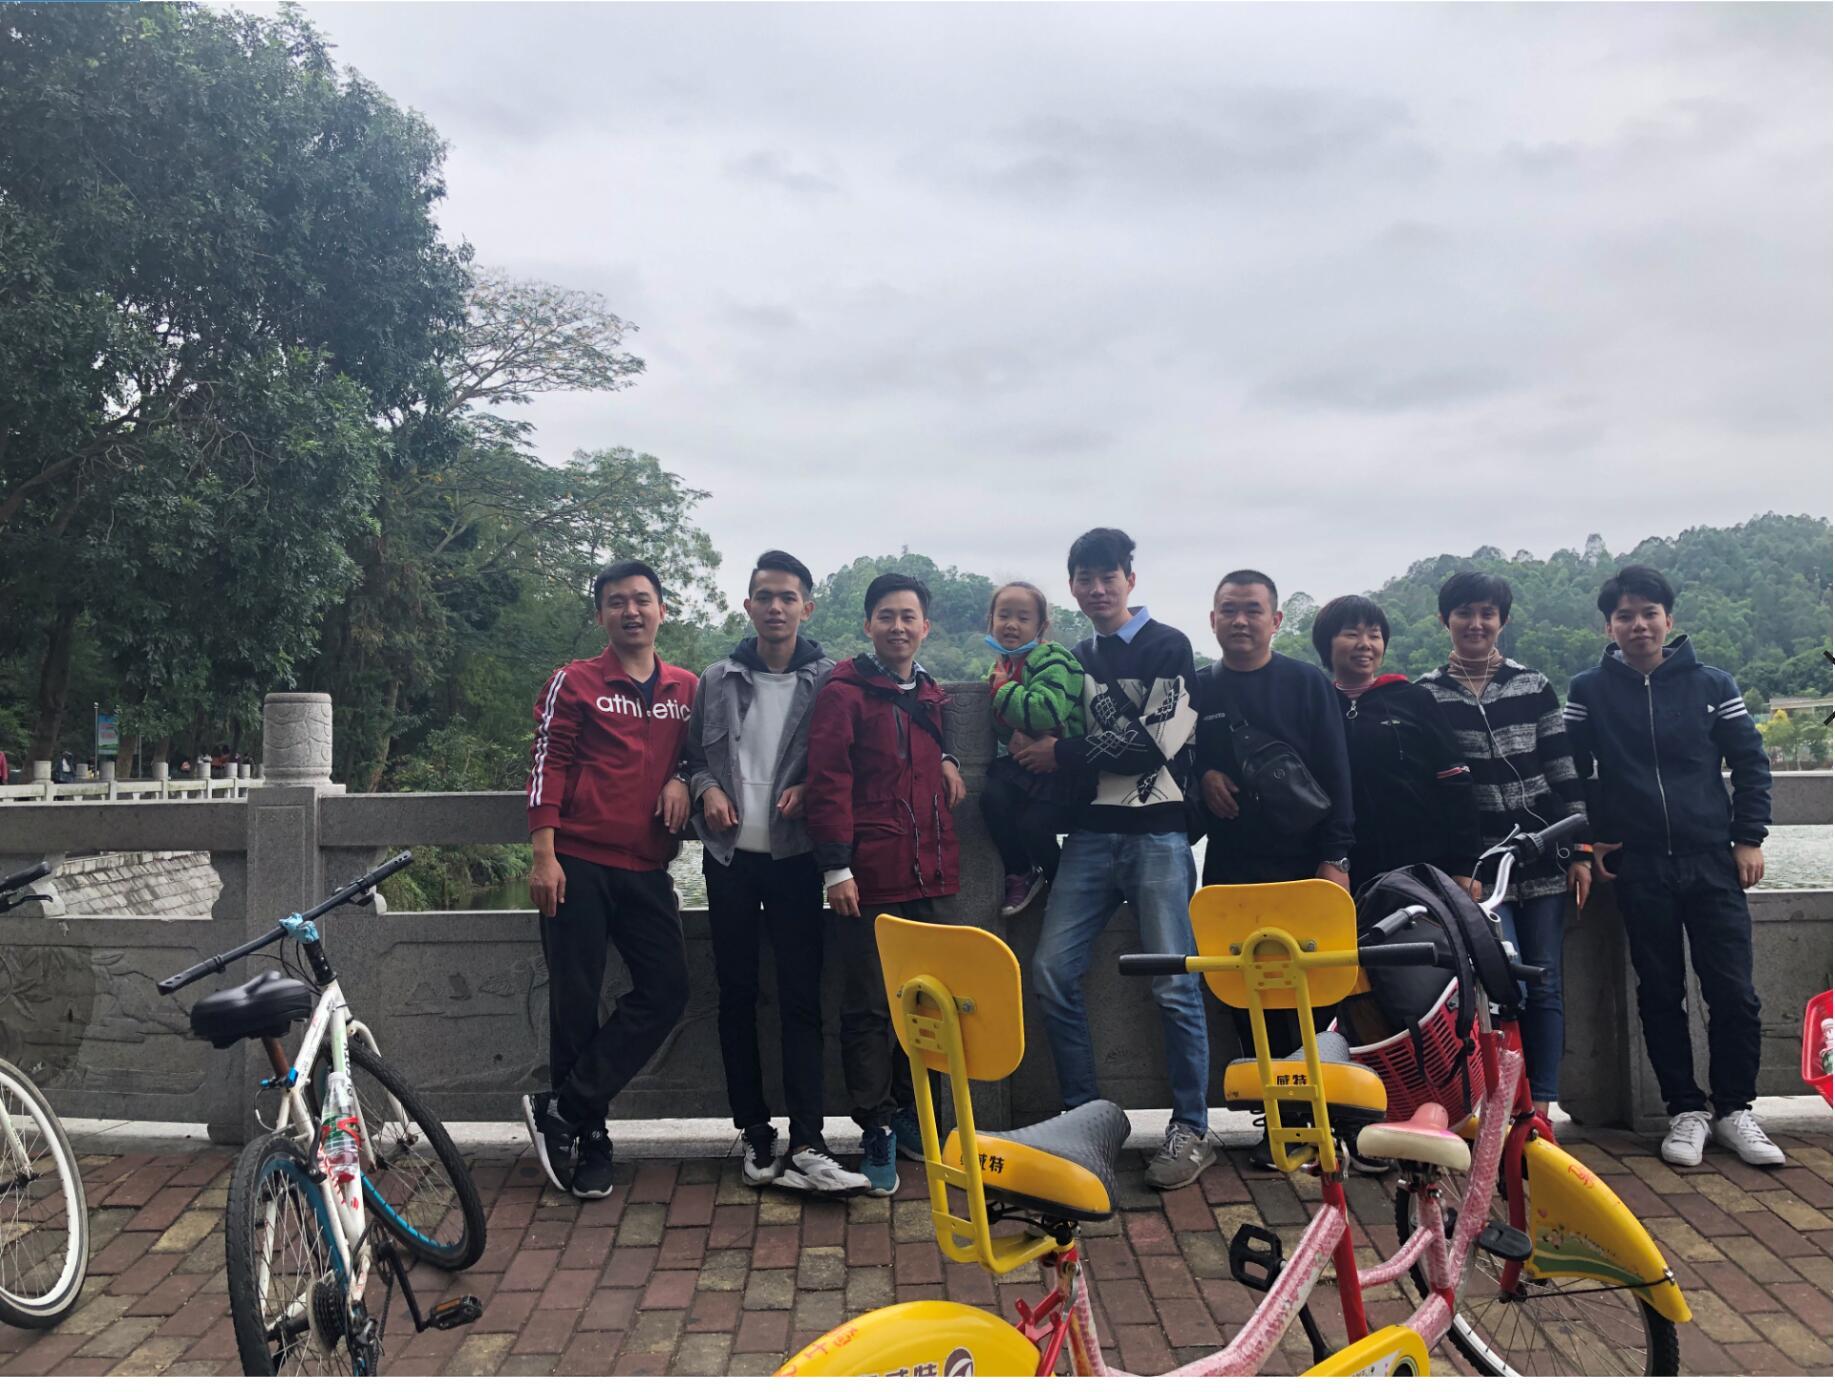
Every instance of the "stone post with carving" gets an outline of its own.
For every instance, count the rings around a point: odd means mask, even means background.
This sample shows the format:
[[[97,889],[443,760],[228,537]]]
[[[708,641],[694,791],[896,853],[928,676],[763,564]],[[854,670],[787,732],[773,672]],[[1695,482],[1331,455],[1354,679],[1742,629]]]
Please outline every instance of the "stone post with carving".
[[[263,711],[263,764],[268,785],[292,784],[331,790],[333,719],[331,697],[325,693],[270,693],[265,697]]]
[[[322,693],[270,693],[264,701],[263,762],[268,773],[264,787],[249,791],[247,805],[244,908],[247,937],[252,938],[272,927],[278,919],[318,902],[324,896],[325,882],[319,842],[320,798],[343,793],[343,786],[332,783],[332,709],[329,695]],[[251,1088],[266,1066],[258,1051],[232,1050],[240,1063],[208,1125],[212,1139],[239,1143],[247,1138],[251,1116]]]

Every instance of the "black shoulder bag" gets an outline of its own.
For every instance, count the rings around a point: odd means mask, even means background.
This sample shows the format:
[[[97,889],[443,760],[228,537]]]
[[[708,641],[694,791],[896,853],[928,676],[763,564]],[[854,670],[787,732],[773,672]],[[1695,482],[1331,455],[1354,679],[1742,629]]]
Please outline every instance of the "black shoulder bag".
[[[1217,696],[1225,715],[1230,748],[1238,768],[1239,793],[1246,793],[1249,807],[1279,833],[1297,836],[1312,829],[1332,810],[1332,801],[1290,744],[1250,725],[1230,698],[1222,677],[1216,679]]]

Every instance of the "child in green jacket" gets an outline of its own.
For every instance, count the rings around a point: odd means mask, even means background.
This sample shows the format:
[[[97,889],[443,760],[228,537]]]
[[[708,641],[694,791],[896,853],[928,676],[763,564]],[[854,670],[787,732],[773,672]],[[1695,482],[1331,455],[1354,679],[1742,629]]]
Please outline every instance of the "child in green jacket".
[[[998,587],[991,600],[985,641],[1000,655],[989,672],[997,752],[980,800],[984,820],[1002,858],[1006,874],[1001,915],[1009,918],[1023,911],[1055,876],[1060,854],[1057,836],[1060,808],[1052,801],[1052,779],[1024,770],[1008,753],[1008,738],[1015,730],[1032,737],[1082,735],[1084,671],[1068,648],[1045,640],[1050,621],[1046,596],[1035,586],[1021,581]]]

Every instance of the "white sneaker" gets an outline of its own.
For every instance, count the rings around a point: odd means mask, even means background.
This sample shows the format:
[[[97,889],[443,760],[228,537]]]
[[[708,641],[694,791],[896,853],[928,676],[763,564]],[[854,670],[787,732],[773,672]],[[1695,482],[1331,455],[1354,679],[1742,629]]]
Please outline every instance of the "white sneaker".
[[[1692,1167],[1700,1164],[1705,1143],[1710,1133],[1712,1118],[1707,1111],[1689,1111],[1672,1116],[1670,1129],[1660,1148],[1661,1158],[1675,1166]]]
[[[1712,1127],[1714,1138],[1750,1165],[1764,1167],[1780,1166],[1786,1163],[1784,1153],[1764,1133],[1749,1109],[1740,1109],[1714,1121]]]
[[[869,1184],[868,1176],[845,1168],[833,1157],[813,1148],[804,1147],[793,1151],[784,1160],[781,1173],[774,1182],[780,1187],[808,1192],[840,1194],[865,1192]]]

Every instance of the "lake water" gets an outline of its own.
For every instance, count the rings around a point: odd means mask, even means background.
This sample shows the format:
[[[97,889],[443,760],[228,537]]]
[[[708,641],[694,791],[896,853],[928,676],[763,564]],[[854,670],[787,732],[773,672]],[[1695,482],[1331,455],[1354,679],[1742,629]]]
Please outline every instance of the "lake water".
[[[1767,871],[1762,887],[1770,889],[1828,889],[1835,885],[1835,858],[1831,849],[1831,829],[1827,826],[1792,826],[1773,828],[1765,844]],[[670,868],[685,907],[702,908],[706,905],[705,885],[700,870],[701,858],[697,847],[689,845]],[[522,909],[529,907],[526,881],[517,880],[477,891],[465,901],[451,907],[465,910]],[[1194,851],[1202,859],[1202,843]]]

